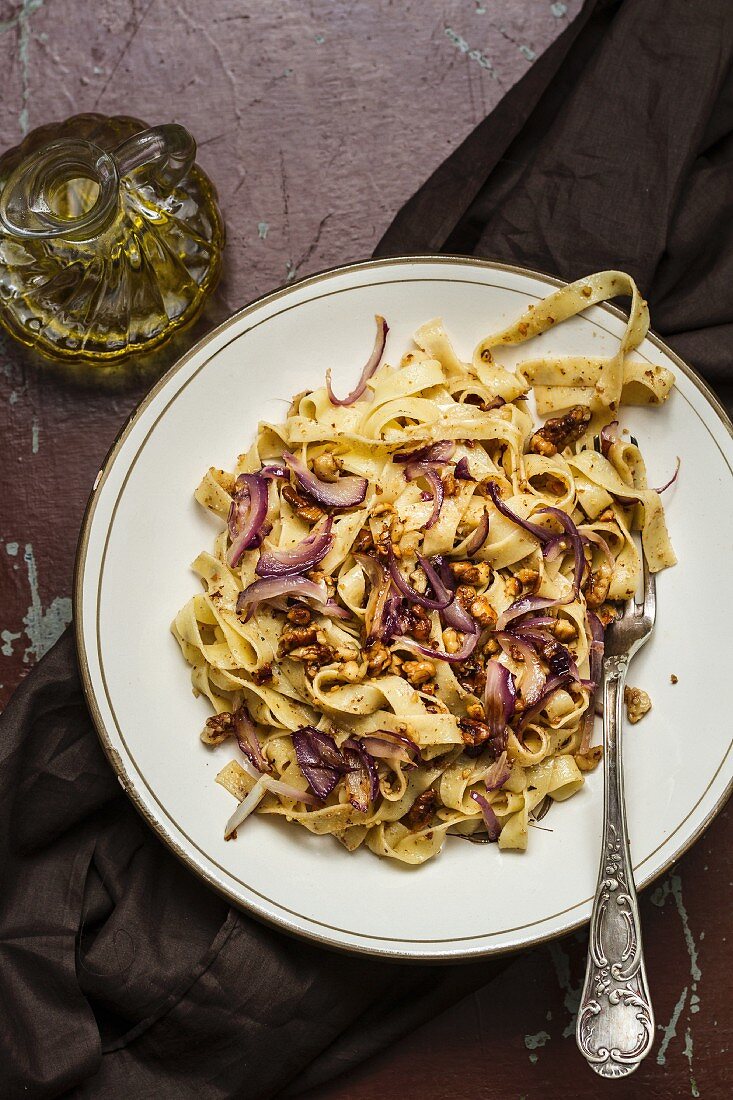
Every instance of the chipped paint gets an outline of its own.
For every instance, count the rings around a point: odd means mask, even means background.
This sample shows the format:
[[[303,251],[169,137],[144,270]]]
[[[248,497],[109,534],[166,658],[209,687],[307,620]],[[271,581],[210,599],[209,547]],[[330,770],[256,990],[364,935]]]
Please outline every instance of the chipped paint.
[[[13,653],[13,642],[21,637],[21,633],[15,633],[7,630],[3,630],[0,634],[0,638],[2,641],[2,646],[0,646],[0,651],[5,656],[10,657]]]
[[[558,943],[549,944],[549,950],[553,963],[559,985],[564,992],[564,1004],[570,1016],[570,1020],[563,1030],[563,1039],[574,1035],[582,990],[582,980],[576,985],[572,985],[570,970],[570,958],[564,947]]]
[[[550,1041],[551,1037],[547,1031],[542,1030],[533,1035],[525,1035],[524,1038],[525,1047],[530,1050],[534,1050],[543,1047]]]
[[[23,659],[28,664],[32,658],[39,659],[54,645],[72,619],[72,607],[71,600],[65,597],[56,597],[46,611],[43,610],[38,583],[38,571],[32,544],[26,543],[23,557],[26,564],[31,601],[23,621],[29,644],[26,648]]]
[[[29,115],[28,108],[30,96],[30,72],[29,49],[31,36],[30,27],[30,16],[44,5],[45,0],[23,0],[22,7],[17,15],[18,37],[18,48],[17,55],[20,67],[21,77],[21,107],[18,117],[18,122],[21,132],[25,136],[29,129]]]
[[[686,1001],[688,990],[687,985],[683,990],[673,1011],[669,1023],[665,1026],[658,1024],[658,1029],[662,1030],[663,1036],[657,1055],[656,1060],[659,1065],[664,1065],[666,1062],[666,1052],[670,1043],[676,1036],[677,1025]]]
[[[268,222],[264,221],[260,221],[257,226],[258,233],[258,237],[263,240],[267,239],[267,234],[270,227]]]
[[[32,433],[32,453],[37,454],[39,450],[40,430],[39,420],[34,415],[32,422],[31,435]]]
[[[682,899],[682,883],[679,874],[673,874],[669,876],[670,888],[682,925],[685,940],[690,961],[690,972],[694,983],[700,982],[702,975],[699,965],[699,957],[696,943],[690,928],[688,915]]]
[[[692,1098],[698,1098],[700,1095],[696,1080],[693,1071],[693,1040],[689,1026],[685,1033],[685,1043],[683,1051],[684,1056],[688,1059],[690,1070],[690,1085]]]
[[[326,40],[322,34],[315,34],[314,39],[315,43],[319,45],[323,44]]]
[[[566,15],[568,9],[566,4],[561,2],[556,2],[551,4],[550,8],[551,14],[557,18],[561,18]]]
[[[19,549],[19,542],[8,542],[6,545],[6,551],[8,555],[13,556],[17,556]]]
[[[445,35],[461,53],[467,54],[468,58],[476,62],[484,69],[490,72],[495,77],[494,67],[489,58],[479,50],[471,48],[469,44],[463,37],[450,27],[446,27],[444,30]]]

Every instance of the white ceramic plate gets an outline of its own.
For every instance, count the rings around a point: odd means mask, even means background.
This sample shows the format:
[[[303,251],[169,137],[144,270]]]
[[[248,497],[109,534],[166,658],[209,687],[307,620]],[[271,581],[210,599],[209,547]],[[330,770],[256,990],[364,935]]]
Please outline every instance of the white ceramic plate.
[[[383,313],[391,325],[386,358],[396,362],[419,323],[441,314],[460,354],[468,359],[475,344],[559,284],[543,276],[480,261],[428,258],[367,262],[309,278],[246,307],[207,337],[162,379],[140,406],[113,448],[95,485],[82,532],[77,565],[75,622],[84,685],[100,738],[123,786],[153,828],[190,868],[235,903],[279,927],[335,947],[393,957],[432,960],[467,958],[534,944],[587,921],[597,873],[602,807],[602,775],[596,771],[579,794],[552,809],[523,855],[449,839],[439,857],[414,870],[362,850],[350,855],[337,842],[269,817],[252,817],[235,842],[224,843],[222,830],[234,801],[213,779],[233,751],[225,745],[213,752],[198,741],[208,704],[190,693],[189,671],[168,628],[173,616],[199,585],[187,566],[213,539],[217,526],[191,496],[203,471],[213,464],[226,468],[249,446],[259,418],[280,420],[293,393],[322,384],[326,366],[332,365],[337,393],[351,389],[373,341],[374,313]],[[720,686],[730,679],[728,645],[732,605],[727,570],[733,539],[732,425],[699,378],[653,337],[639,349],[649,361],[669,365],[678,380],[665,408],[624,410],[623,422],[640,440],[653,485],[667,480],[680,454],[682,473],[664,498],[679,565],[658,578],[658,627],[633,665],[629,681],[650,691],[654,709],[639,726],[627,728],[624,746],[628,814],[637,884],[644,886],[694,841],[722,805],[730,789],[733,764],[730,727],[720,708]],[[574,354],[614,350],[625,323],[616,310],[598,307],[544,335],[534,346]],[[505,349],[507,363],[528,355],[525,349]]]

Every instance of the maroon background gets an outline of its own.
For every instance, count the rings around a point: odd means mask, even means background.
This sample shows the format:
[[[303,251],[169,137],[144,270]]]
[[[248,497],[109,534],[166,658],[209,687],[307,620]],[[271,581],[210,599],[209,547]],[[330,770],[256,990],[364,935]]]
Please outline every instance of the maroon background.
[[[520,0],[309,0],[178,0],[0,0],[0,149],[11,146],[36,125],[88,109],[137,115],[153,123],[175,120],[187,124],[199,142],[199,160],[218,185],[229,237],[224,280],[202,328],[254,297],[322,267],[367,257],[399,207],[545,49],[580,8],[580,1]],[[510,1097],[633,1097],[724,1097],[733,1094],[726,971],[731,965],[726,897],[730,897],[729,851],[733,834],[726,810],[695,849],[642,897],[649,975],[659,1028],[657,1046],[630,1082],[600,1082],[583,1063],[574,1046],[573,1024],[584,968],[584,933],[522,955],[490,986],[319,1095],[324,1100]],[[78,373],[76,378],[24,361],[16,349],[0,336],[0,705],[69,623],[73,559],[81,515],[99,464],[123,422],[151,381],[151,372],[132,367],[110,382]]]

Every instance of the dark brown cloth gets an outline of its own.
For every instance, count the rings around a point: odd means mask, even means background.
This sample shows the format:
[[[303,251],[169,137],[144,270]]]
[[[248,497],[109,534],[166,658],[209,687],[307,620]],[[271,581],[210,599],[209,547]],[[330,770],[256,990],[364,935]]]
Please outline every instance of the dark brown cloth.
[[[293,1095],[333,1078],[491,977],[499,963],[444,968],[412,967],[338,955],[287,937],[230,908],[178,863],[139,819],[102,754],[81,695],[71,635],[67,634],[21,685],[0,723],[0,1096],[178,1100]],[[733,169],[732,6],[717,0],[594,0],[397,217],[377,253],[464,251],[542,269],[570,278],[607,266],[629,269],[650,299],[655,326],[724,391],[733,306]]]

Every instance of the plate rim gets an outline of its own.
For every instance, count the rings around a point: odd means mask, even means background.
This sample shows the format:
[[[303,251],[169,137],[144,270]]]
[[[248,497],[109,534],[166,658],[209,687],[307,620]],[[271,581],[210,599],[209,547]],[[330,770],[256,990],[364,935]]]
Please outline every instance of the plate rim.
[[[187,868],[226,901],[266,925],[325,947],[352,955],[376,957],[397,962],[446,964],[508,954],[516,950],[532,948],[571,933],[587,924],[588,918],[584,916],[559,929],[532,937],[520,944],[491,945],[455,951],[402,951],[334,940],[302,927],[283,917],[262,911],[217,880],[185,851],[142,799],[104,723],[93,686],[83,626],[83,590],[91,528],[101,492],[118,455],[139,417],[176,374],[197,354],[238,321],[264,305],[275,302],[296,290],[336,277],[362,271],[425,264],[471,267],[535,278],[556,289],[568,285],[566,281],[539,270],[478,257],[430,253],[362,260],[319,270],[249,301],[203,335],[190,349],[177,358],[137,403],[115,436],[97,472],[82,517],[75,555],[72,588],[72,600],[75,648],[83,694],[100,744],[126,795],[154,833]],[[690,379],[733,440],[733,421],[706,381],[650,328],[646,337]],[[723,792],[691,835],[672,852],[640,888],[646,889],[694,846],[720,812],[733,792],[733,772]],[[603,301],[601,309],[624,321],[628,315],[620,308]]]

